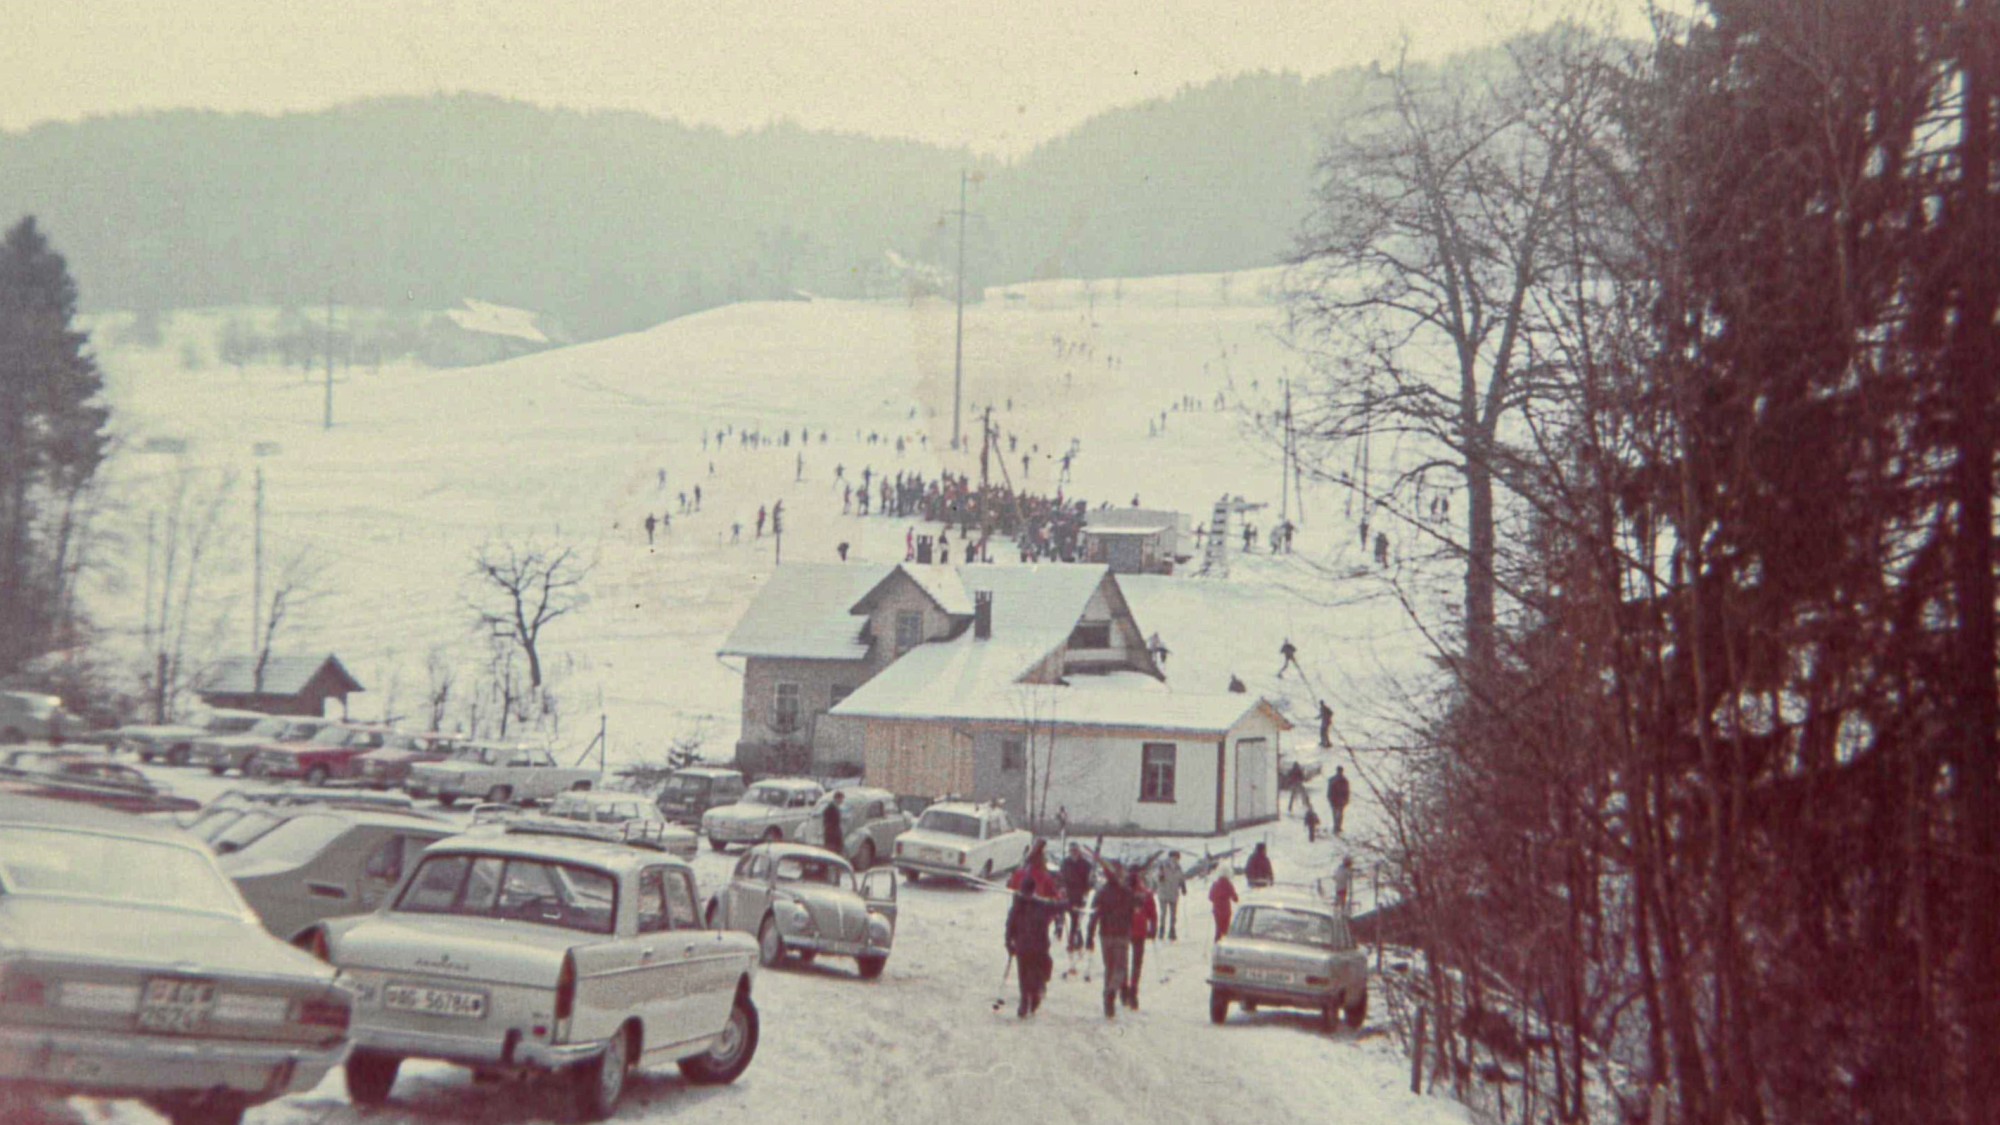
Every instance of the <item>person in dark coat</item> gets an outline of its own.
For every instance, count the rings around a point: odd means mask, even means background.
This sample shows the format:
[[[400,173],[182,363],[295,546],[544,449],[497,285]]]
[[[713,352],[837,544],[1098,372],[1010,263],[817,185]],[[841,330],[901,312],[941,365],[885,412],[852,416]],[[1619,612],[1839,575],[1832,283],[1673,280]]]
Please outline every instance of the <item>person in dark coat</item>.
[[[829,802],[822,810],[823,847],[835,854],[844,856],[844,829],[842,821],[842,811],[844,804],[844,792],[836,791]]]
[[[1321,700],[1318,709],[1320,748],[1331,748],[1330,735],[1330,728],[1334,713],[1326,701]]]
[[[1068,901],[1068,920],[1066,948],[1072,952],[1083,949],[1085,938],[1082,913],[1089,896],[1093,880],[1093,872],[1090,862],[1082,853],[1081,845],[1072,843],[1059,871],[1060,879]]]
[[[648,538],[649,545],[653,544],[655,540],[655,532],[657,525],[657,521],[655,517],[649,513],[646,518],[644,525]]]
[[[1107,1019],[1114,1019],[1120,995],[1128,983],[1130,946],[1136,902],[1124,871],[1113,864],[1107,865],[1106,880],[1095,896],[1094,905],[1097,922],[1096,938],[1101,946],[1104,968],[1103,1005]]]
[[[1344,767],[1337,767],[1334,776],[1329,779],[1327,787],[1327,799],[1331,810],[1332,824],[1332,831],[1337,835],[1343,834],[1344,824],[1344,812],[1349,802],[1351,793],[1349,780],[1344,776]]]
[[[1305,784],[1306,780],[1303,765],[1295,761],[1286,772],[1281,785],[1288,793],[1286,808],[1287,813],[1293,810],[1301,799],[1306,797]]]
[[[1316,812],[1308,794],[1306,798],[1307,804],[1307,810],[1304,820],[1304,824],[1308,833],[1308,843],[1316,842],[1317,832],[1321,824],[1321,820]]]
[[[1215,925],[1215,940],[1218,941],[1229,932],[1234,906],[1239,897],[1232,880],[1224,870],[1210,886],[1209,896]]]
[[[1062,908],[1057,882],[1047,868],[1043,842],[1038,841],[1031,851],[1028,861],[1009,881],[1015,896],[1006,922],[1006,948],[1017,960],[1021,994],[1017,1015],[1022,1019],[1039,1009],[1053,970],[1049,927],[1051,921]]]
[[[1158,913],[1153,893],[1142,872],[1135,868],[1130,874],[1129,884],[1135,903],[1131,926],[1131,961],[1128,979],[1123,992],[1123,1000],[1127,1007],[1137,1011],[1139,1007],[1139,995],[1146,943],[1158,934]]]
[[[1252,888],[1270,885],[1274,880],[1273,866],[1264,843],[1258,843],[1245,865],[1246,880]]]

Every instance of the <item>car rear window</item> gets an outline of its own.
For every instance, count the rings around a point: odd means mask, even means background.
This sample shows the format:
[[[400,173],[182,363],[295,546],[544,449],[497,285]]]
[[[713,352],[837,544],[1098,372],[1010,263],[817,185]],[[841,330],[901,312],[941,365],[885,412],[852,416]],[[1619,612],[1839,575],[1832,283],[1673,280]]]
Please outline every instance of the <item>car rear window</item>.
[[[325,815],[306,815],[290,818],[240,847],[239,853],[265,861],[295,865],[304,863],[319,855],[345,832],[348,823],[340,817]]]
[[[977,839],[981,837],[981,822],[977,816],[940,810],[932,810],[924,813],[920,819],[918,827],[924,830]]]
[[[1352,945],[1346,935],[1344,926],[1336,926],[1336,919],[1331,916],[1267,906],[1256,906],[1244,909],[1242,920],[1231,927],[1232,934],[1249,937],[1299,944],[1307,944],[1341,948]]]
[[[87,832],[15,826],[0,828],[0,895],[77,897],[174,908],[238,917],[244,911],[233,885],[215,869],[210,859],[189,847]]]
[[[425,858],[394,908],[400,912],[498,918],[599,934],[613,933],[616,903],[616,881],[603,871],[576,865],[517,858],[457,854]]]

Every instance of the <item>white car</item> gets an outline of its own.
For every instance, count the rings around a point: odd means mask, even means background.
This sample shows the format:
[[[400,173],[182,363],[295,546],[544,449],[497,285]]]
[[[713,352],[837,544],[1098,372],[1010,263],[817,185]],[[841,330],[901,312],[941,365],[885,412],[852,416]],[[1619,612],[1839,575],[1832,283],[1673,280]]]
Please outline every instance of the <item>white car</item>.
[[[709,924],[757,935],[761,962],[775,967],[790,953],[807,964],[820,955],[854,957],[863,980],[879,978],[891,953],[897,912],[895,874],[885,868],[859,878],[847,861],[819,847],[793,844],[762,844],[749,849],[738,863],[730,881],[707,907]]]
[[[0,1088],[16,1086],[49,1094],[142,1099],[177,1125],[236,1125],[247,1107],[315,1087],[345,1055],[353,1003],[330,968],[266,933],[249,906],[200,843],[172,826],[70,803],[0,795],[0,1071]]]
[[[693,830],[671,823],[660,812],[653,800],[643,795],[609,790],[563,792],[551,800],[543,811],[543,818],[602,829],[606,838],[652,841],[669,853],[691,860],[698,854],[699,838]]]
[[[826,792],[818,782],[801,778],[778,778],[760,781],[750,787],[738,803],[708,810],[702,817],[702,830],[713,848],[719,852],[729,845],[785,840],[802,841],[806,824],[814,819],[815,808]]]
[[[269,716],[254,712],[220,709],[207,712],[190,724],[140,724],[121,727],[107,735],[113,750],[131,751],[147,762],[159,759],[176,766],[189,764],[194,743],[202,737],[244,733]]]
[[[414,798],[434,797],[446,808],[467,797],[491,803],[520,803],[526,801],[546,801],[565,791],[591,789],[598,777],[598,770],[560,766],[548,750],[528,747],[473,743],[443,762],[420,763],[411,767],[404,789]]]
[[[893,794],[886,790],[855,785],[838,786],[819,801],[801,830],[800,841],[824,847],[824,813],[836,792],[841,795],[843,846],[844,855],[859,871],[867,871],[892,853],[895,840],[912,827],[914,819],[900,809]]]
[[[435,1059],[502,1076],[552,1076],[564,1082],[577,1116],[596,1121],[613,1112],[634,1066],[674,1061],[696,1083],[730,1083],[749,1065],[758,1044],[759,1023],[751,992],[757,944],[745,935],[703,928],[691,866],[653,849],[514,826],[503,832],[465,834],[431,845],[391,899],[375,914],[323,923],[315,947],[344,972],[357,997],[346,1078],[350,1100],[364,1108],[385,1102],[405,1058]]]
[[[1321,894],[1294,887],[1273,887],[1250,891],[1237,906],[1228,934],[1219,938],[1211,952],[1210,1017],[1217,1025],[1226,1022],[1232,1001],[1252,1013],[1260,1006],[1301,1009],[1318,1014],[1327,1031],[1335,1030],[1343,1016],[1350,1027],[1359,1028],[1367,1018],[1367,955],[1357,947],[1343,912]]]
[[[1034,841],[1032,834],[1013,825],[1007,813],[999,806],[947,801],[925,808],[914,827],[896,838],[892,863],[911,881],[923,874],[951,878],[992,880],[1024,864]]]

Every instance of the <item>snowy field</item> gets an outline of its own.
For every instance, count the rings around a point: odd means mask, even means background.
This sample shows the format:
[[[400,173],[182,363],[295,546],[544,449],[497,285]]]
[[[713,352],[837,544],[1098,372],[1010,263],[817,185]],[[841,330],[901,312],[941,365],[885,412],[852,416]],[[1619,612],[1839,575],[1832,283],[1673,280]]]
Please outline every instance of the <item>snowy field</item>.
[[[843,541],[855,560],[900,560],[910,521],[843,516],[837,474],[979,471],[977,453],[950,455],[954,312],[948,303],[809,301],[730,306],[635,334],[480,368],[358,370],[337,380],[335,429],[320,430],[321,386],[294,369],[181,371],[174,338],[213,320],[183,313],[159,351],[102,350],[111,398],[130,440],[109,474],[141,495],[175,471],[175,455],[141,452],[149,439],[180,438],[208,481],[238,472],[222,595],[247,602],[251,447],[266,442],[267,558],[308,547],[325,561],[327,596],[279,649],[336,652],[370,690],[353,701],[354,718],[415,712],[434,648],[471,667],[478,651],[464,597],[473,552],[489,538],[572,543],[594,559],[588,608],[551,626],[542,643],[564,711],[561,741],[573,754],[605,719],[611,764],[659,754],[672,737],[705,727],[709,756],[728,758],[737,732],[740,678],[713,653],[777,560],[773,540],[752,535],[758,506],[785,503],[784,560],[833,561]],[[1104,1021],[1095,984],[1058,978],[1035,1020],[992,1011],[1003,967],[1004,895],[924,884],[905,888],[895,951],[883,980],[864,985],[841,963],[759,974],[764,1040],[752,1069],[734,1087],[695,1090],[670,1070],[646,1075],[618,1117],[635,1122],[695,1112],[700,1120],[1465,1121],[1455,1103],[1407,1094],[1408,1067],[1378,1026],[1325,1036],[1299,1015],[1263,1012],[1207,1024],[1205,885],[1195,886],[1180,941],[1149,950],[1142,1011]],[[1015,485],[1053,493],[1061,450],[1079,443],[1067,497],[1183,510],[1198,524],[1224,493],[1271,505],[1252,517],[1262,531],[1278,522],[1280,474],[1274,445],[1251,439],[1253,413],[1274,408],[1280,377],[1301,367],[1276,339],[1269,274],[1010,286],[965,313],[966,432],[990,403]],[[1373,580],[1329,586],[1314,570],[1368,571],[1355,513],[1336,492],[1308,490],[1292,558],[1233,554],[1228,578],[1137,579],[1127,586],[1139,625],[1169,645],[1168,686],[1213,693],[1234,673],[1294,719],[1284,753],[1361,772],[1346,841],[1308,846],[1295,819],[1219,841],[1179,841],[1187,853],[1270,839],[1281,879],[1321,876],[1374,826],[1369,747],[1396,740],[1396,702],[1428,669],[1425,644],[1387,599],[1352,602]],[[552,1119],[554,1108],[447,1068],[411,1067],[378,1122],[526,1122]],[[138,627],[145,506],[121,514],[131,561],[124,585],[97,594],[103,623],[130,636]],[[336,1075],[315,1092],[251,1113],[258,1122],[354,1121]],[[143,1110],[71,1101],[53,1119],[151,1121]],[[712,439],[721,428],[791,434],[791,444],[752,449]],[[1322,696],[1336,708],[1336,751],[1317,752],[1313,714]],[[705,852],[696,865],[706,894],[725,878],[728,861]],[[1305,671],[1278,678],[1279,645],[1296,642]],[[654,547],[641,526],[648,513],[674,515]],[[702,511],[681,515],[676,496],[700,484]],[[224,626],[226,638],[248,636],[247,604]],[[211,784],[185,771],[156,771],[192,791]]]

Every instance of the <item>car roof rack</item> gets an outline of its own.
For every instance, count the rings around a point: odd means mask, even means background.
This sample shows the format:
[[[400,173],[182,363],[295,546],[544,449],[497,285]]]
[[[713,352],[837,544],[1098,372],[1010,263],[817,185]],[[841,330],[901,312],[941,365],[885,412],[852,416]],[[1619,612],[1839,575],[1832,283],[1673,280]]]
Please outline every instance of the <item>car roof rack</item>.
[[[665,840],[666,824],[662,822],[628,821],[621,824],[599,824],[577,821],[567,821],[552,819],[523,820],[507,823],[504,830],[507,834],[556,836],[620,844],[664,852],[669,850]]]

